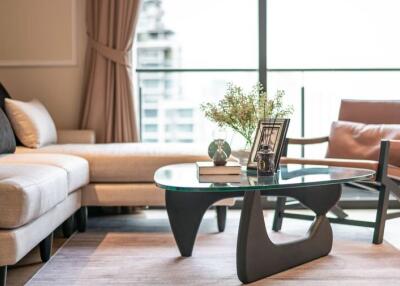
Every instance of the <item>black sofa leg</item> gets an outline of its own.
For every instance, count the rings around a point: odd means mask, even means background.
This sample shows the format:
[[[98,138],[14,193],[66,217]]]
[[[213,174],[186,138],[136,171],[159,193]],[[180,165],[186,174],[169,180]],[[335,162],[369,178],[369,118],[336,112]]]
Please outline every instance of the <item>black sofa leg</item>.
[[[374,228],[373,241],[374,244],[381,244],[383,241],[384,232],[387,214],[387,211],[389,203],[389,197],[390,191],[387,187],[383,186],[379,193],[378,207],[377,210],[375,226]]]
[[[62,224],[62,228],[63,234],[65,238],[68,238],[73,234],[74,230],[74,216],[72,215]]]
[[[6,285],[7,271],[7,266],[0,266],[0,286],[4,286]]]
[[[226,224],[227,208],[226,206],[216,206],[217,217],[218,229],[219,232],[223,232],[225,229]]]
[[[79,232],[85,232],[87,228],[87,223],[88,211],[86,206],[83,206],[85,207],[81,207],[76,213],[76,215],[77,227]]]
[[[51,257],[53,240],[53,233],[52,233],[40,242],[40,254],[42,262],[46,262],[49,261],[50,257]]]
[[[287,197],[277,197],[277,198],[274,217],[273,221],[273,225],[272,229],[275,231],[280,231],[282,226],[283,216],[285,210],[286,198]]]

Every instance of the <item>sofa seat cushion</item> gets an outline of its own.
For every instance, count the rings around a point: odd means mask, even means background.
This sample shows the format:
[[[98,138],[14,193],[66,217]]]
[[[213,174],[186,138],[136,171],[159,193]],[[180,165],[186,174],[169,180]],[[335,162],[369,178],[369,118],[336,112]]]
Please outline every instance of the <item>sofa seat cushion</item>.
[[[19,154],[5,155],[0,157],[0,164],[24,164],[47,165],[57,167],[62,169],[66,172],[68,180],[68,191],[69,193],[73,192],[89,183],[89,166],[87,161],[81,157],[69,155],[59,154],[42,154],[28,153],[26,154]]]
[[[116,183],[121,182],[154,182],[153,177],[156,170],[161,167],[169,164],[184,163],[192,163],[198,161],[210,160],[206,154],[207,148],[203,146],[198,146],[193,144],[151,143],[114,143],[110,144],[76,144],[54,145],[47,146],[39,149],[32,149],[20,147],[17,148],[17,153],[30,152],[53,153],[58,153],[75,155],[84,158],[89,162],[90,176],[90,181],[99,183],[102,182]]]
[[[68,194],[68,182],[66,173],[63,169],[51,166],[28,164],[0,164],[0,229],[7,229],[16,228],[32,221],[48,211],[64,200],[65,200]]]

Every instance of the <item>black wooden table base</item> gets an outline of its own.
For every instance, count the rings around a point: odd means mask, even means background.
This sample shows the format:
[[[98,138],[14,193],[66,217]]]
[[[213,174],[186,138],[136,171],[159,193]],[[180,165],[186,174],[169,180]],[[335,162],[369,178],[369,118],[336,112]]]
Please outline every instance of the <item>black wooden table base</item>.
[[[310,186],[302,188],[290,188],[260,191],[208,192],[190,192],[166,191],[166,205],[170,223],[176,242],[182,256],[186,257],[191,256],[198,229],[205,211],[214,203],[225,198],[245,196],[240,221],[237,245],[237,270],[238,278],[244,283],[249,283],[280,272],[329,254],[332,247],[332,230],[326,214],[336,203],[339,199],[341,194],[341,185],[327,185],[325,186]],[[289,243],[275,244],[269,239],[265,226],[263,212],[261,204],[261,196],[270,196],[293,197],[315,212],[316,218],[310,228],[306,237]]]

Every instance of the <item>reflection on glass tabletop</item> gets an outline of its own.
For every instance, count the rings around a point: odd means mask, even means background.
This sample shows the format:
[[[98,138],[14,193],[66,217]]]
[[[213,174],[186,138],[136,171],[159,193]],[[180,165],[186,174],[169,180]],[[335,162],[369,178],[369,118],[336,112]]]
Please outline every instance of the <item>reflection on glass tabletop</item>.
[[[266,190],[271,189],[278,189],[286,187],[299,187],[323,185],[337,184],[370,179],[376,174],[372,170],[342,167],[307,165],[297,165],[293,164],[285,165],[281,165],[279,170],[274,176],[264,177],[257,177],[256,170],[248,170],[242,169],[241,175],[214,175],[203,179],[198,177],[196,164],[177,164],[162,167],[156,171],[154,179],[158,187],[170,191],[194,192],[237,191]]]

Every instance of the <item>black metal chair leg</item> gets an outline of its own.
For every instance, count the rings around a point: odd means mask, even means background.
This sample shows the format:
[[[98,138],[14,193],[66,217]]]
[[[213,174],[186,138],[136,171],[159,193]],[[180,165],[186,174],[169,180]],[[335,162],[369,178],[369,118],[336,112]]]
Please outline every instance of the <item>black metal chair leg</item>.
[[[373,243],[376,244],[381,244],[383,241],[384,232],[387,214],[387,211],[389,203],[389,197],[390,191],[387,187],[383,186],[379,194],[378,206],[376,216],[376,220],[374,230],[373,239]]]
[[[285,212],[286,197],[277,197],[277,198],[274,217],[273,221],[273,225],[272,229],[275,231],[280,231],[282,226],[283,216],[284,210]]]
[[[4,286],[6,285],[7,271],[7,266],[0,266],[0,286]]]
[[[65,238],[68,238],[73,234],[74,230],[74,216],[70,216],[62,225],[62,228],[63,234]]]
[[[226,224],[227,208],[226,206],[216,206],[217,217],[218,229],[219,232],[223,232],[225,229]]]
[[[76,216],[77,226],[79,232],[85,232],[87,228],[87,218],[88,214],[87,207],[85,206],[83,207],[82,207],[76,212]]]
[[[378,190],[379,192],[379,196],[375,224],[373,238],[373,244],[381,244],[383,241],[384,230],[387,216],[387,212],[389,201],[390,190],[397,188],[397,185],[389,178],[388,177],[388,167],[389,159],[390,141],[386,140],[382,140],[380,148],[379,163],[376,174],[376,181],[380,183]]]
[[[52,250],[53,237],[53,233],[52,233],[40,242],[40,254],[42,262],[46,262],[50,259]]]

